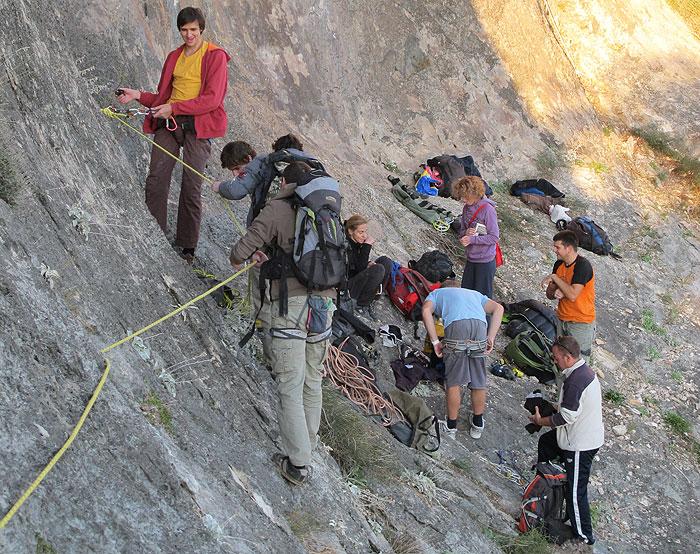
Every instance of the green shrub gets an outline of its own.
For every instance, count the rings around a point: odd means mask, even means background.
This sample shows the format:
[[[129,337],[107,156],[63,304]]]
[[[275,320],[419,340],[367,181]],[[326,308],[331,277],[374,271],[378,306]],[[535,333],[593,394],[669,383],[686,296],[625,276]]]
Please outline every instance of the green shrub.
[[[657,324],[654,320],[653,312],[648,309],[642,310],[642,328],[648,333],[655,334],[661,336],[666,336],[667,332],[664,328]]]
[[[671,145],[671,137],[656,127],[656,126],[651,125],[643,128],[634,128],[630,130],[631,134],[644,140],[651,149],[661,154],[672,157],[676,150]]]
[[[615,403],[617,405],[623,405],[625,402],[625,396],[620,393],[612,389],[608,389],[603,395],[603,398],[608,401]]]
[[[632,135],[637,136],[645,141],[651,149],[674,160],[677,165],[675,171],[690,178],[696,186],[700,186],[700,160],[686,154],[680,152],[671,145],[672,138],[668,135],[654,126],[649,126],[642,128],[635,128],[630,131]],[[688,1],[700,2],[700,0],[685,0],[686,4]]]
[[[37,541],[36,550],[36,554],[57,554],[53,546],[49,543],[38,533],[36,533],[35,537]]]
[[[548,174],[559,168],[566,167],[567,163],[565,158],[561,151],[556,147],[547,147],[538,154],[535,161],[535,164],[540,173]]]
[[[502,549],[505,554],[551,554],[551,547],[544,533],[538,529],[534,529],[526,533],[517,535],[512,537],[504,538],[498,541]]]
[[[466,458],[461,458],[452,460],[452,464],[460,470],[469,475],[472,475],[472,469],[468,459]]]
[[[296,509],[285,516],[292,532],[300,540],[310,534],[323,528],[322,524],[311,514],[300,509]]]

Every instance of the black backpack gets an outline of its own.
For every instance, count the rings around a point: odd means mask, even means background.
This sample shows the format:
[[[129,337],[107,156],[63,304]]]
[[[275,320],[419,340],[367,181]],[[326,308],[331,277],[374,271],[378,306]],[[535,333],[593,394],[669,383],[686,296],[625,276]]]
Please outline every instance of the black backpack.
[[[281,173],[288,164],[299,161],[308,164],[313,169],[325,172],[323,165],[316,159],[294,153],[289,150],[283,149],[269,154],[266,159],[267,163],[262,177],[261,184],[257,187],[252,200],[252,208],[253,220],[257,217],[264,207],[267,201],[270,191],[271,186],[274,180],[281,177]]]
[[[535,300],[526,300],[521,302],[509,304],[505,307],[509,317],[505,332],[508,337],[513,338],[522,332],[535,329],[541,331],[550,341],[554,342],[556,338],[556,316],[554,311],[547,306]]]
[[[525,533],[537,528],[541,529],[551,542],[555,542],[560,545],[574,536],[572,528],[563,523],[565,511],[564,509],[565,489],[567,485],[567,477],[564,468],[551,462],[541,462],[536,465],[536,476],[529,484],[525,490],[521,506],[521,514],[518,525],[519,531]]]
[[[609,255],[616,259],[621,259],[621,256],[613,252],[613,246],[605,230],[588,217],[577,217],[566,224],[566,227],[557,223],[558,228],[570,230],[577,236],[580,247],[593,252],[599,255]]]
[[[423,254],[418,261],[412,260],[408,261],[408,267],[421,273],[425,278],[434,283],[443,282],[448,279],[454,279],[455,275],[452,262],[447,254],[443,253],[438,250],[433,250]]]

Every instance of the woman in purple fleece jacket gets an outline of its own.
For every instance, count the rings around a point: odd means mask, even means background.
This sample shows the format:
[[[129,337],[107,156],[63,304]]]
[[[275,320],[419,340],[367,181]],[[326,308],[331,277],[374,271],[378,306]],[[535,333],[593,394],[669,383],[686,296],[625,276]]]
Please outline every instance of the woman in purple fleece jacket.
[[[496,269],[496,244],[499,239],[499,231],[495,203],[486,197],[484,183],[478,176],[467,176],[457,180],[452,186],[452,194],[454,198],[459,199],[465,203],[462,215],[460,237],[460,242],[464,245],[467,259],[461,284],[462,288],[475,290],[490,298],[493,298],[493,281]]]

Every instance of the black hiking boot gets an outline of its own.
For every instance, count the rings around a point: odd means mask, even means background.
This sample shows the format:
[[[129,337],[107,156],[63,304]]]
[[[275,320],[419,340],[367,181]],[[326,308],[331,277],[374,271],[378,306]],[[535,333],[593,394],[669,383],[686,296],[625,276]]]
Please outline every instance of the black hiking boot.
[[[285,456],[281,453],[278,452],[273,455],[272,460],[278,467],[282,476],[291,483],[297,485],[301,485],[308,478],[308,469],[305,465],[299,468],[292,464],[288,456]]]

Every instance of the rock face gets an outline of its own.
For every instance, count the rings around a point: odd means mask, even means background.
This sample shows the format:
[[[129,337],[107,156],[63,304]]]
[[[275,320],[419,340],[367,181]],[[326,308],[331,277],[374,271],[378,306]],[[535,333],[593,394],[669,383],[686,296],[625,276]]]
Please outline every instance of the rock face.
[[[217,156],[227,140],[245,139],[263,153],[278,135],[294,131],[343,184],[347,217],[356,211],[368,215],[378,251],[404,262],[437,245],[458,259],[461,251],[398,205],[388,191],[386,166],[408,180],[420,162],[438,153],[471,154],[487,180],[496,182],[506,263],[495,282],[500,299],[543,298],[537,284],[553,265],[547,254],[554,228],[549,219],[503,194],[503,181],[542,176],[542,153],[558,151],[571,163],[548,168],[579,214],[591,215],[607,228],[625,261],[595,258],[603,387],[622,392],[618,414],[612,395],[605,404],[609,441],[595,465],[591,493],[599,514],[598,534],[611,551],[685,552],[700,540],[693,518],[699,497],[696,439],[677,437],[665,421],[670,411],[689,421],[697,438],[697,366],[700,247],[697,221],[658,205],[650,152],[623,132],[624,127],[654,123],[692,141],[700,132],[694,112],[700,105],[698,42],[669,10],[655,2],[579,2],[569,11],[560,3],[408,1],[398,3],[267,1],[205,3],[206,38],[230,52],[227,137],[216,140],[207,173],[222,178]],[[480,444],[468,439],[467,427],[433,459],[404,448],[382,431],[378,440],[397,464],[383,480],[351,481],[322,446],[314,454],[311,483],[290,489],[269,461],[278,444],[274,383],[252,348],[237,347],[245,322],[207,298],[108,353],[110,376],[73,444],[0,533],[2,552],[34,552],[44,541],[60,552],[498,552],[496,536],[512,537],[522,489],[492,471],[493,450],[513,450],[523,471],[530,465],[537,439],[524,434],[523,398],[536,384],[490,381],[488,427]],[[0,205],[0,499],[0,515],[8,511],[67,439],[106,368],[102,350],[167,314],[207,289],[176,254],[142,203],[150,147],[140,136],[101,113],[120,85],[154,91],[165,54],[179,44],[174,4],[7,0],[0,21],[8,33],[2,45],[0,169],[20,189]],[[199,268],[222,279],[233,273],[226,256],[239,234],[221,200],[205,189],[202,233],[197,253]],[[656,502],[634,503],[640,489],[648,499],[664,496],[684,507],[671,522]],[[388,362],[396,353],[385,349],[377,368],[383,388],[393,388]],[[383,298],[379,307],[382,321],[402,324],[406,338],[413,332]],[[442,390],[426,387],[428,403],[443,417]],[[245,221],[247,202],[232,203],[237,219]],[[595,52],[610,54],[603,67],[594,67]],[[446,198],[436,201],[459,214],[460,205]],[[231,282],[245,297],[246,276]]]

